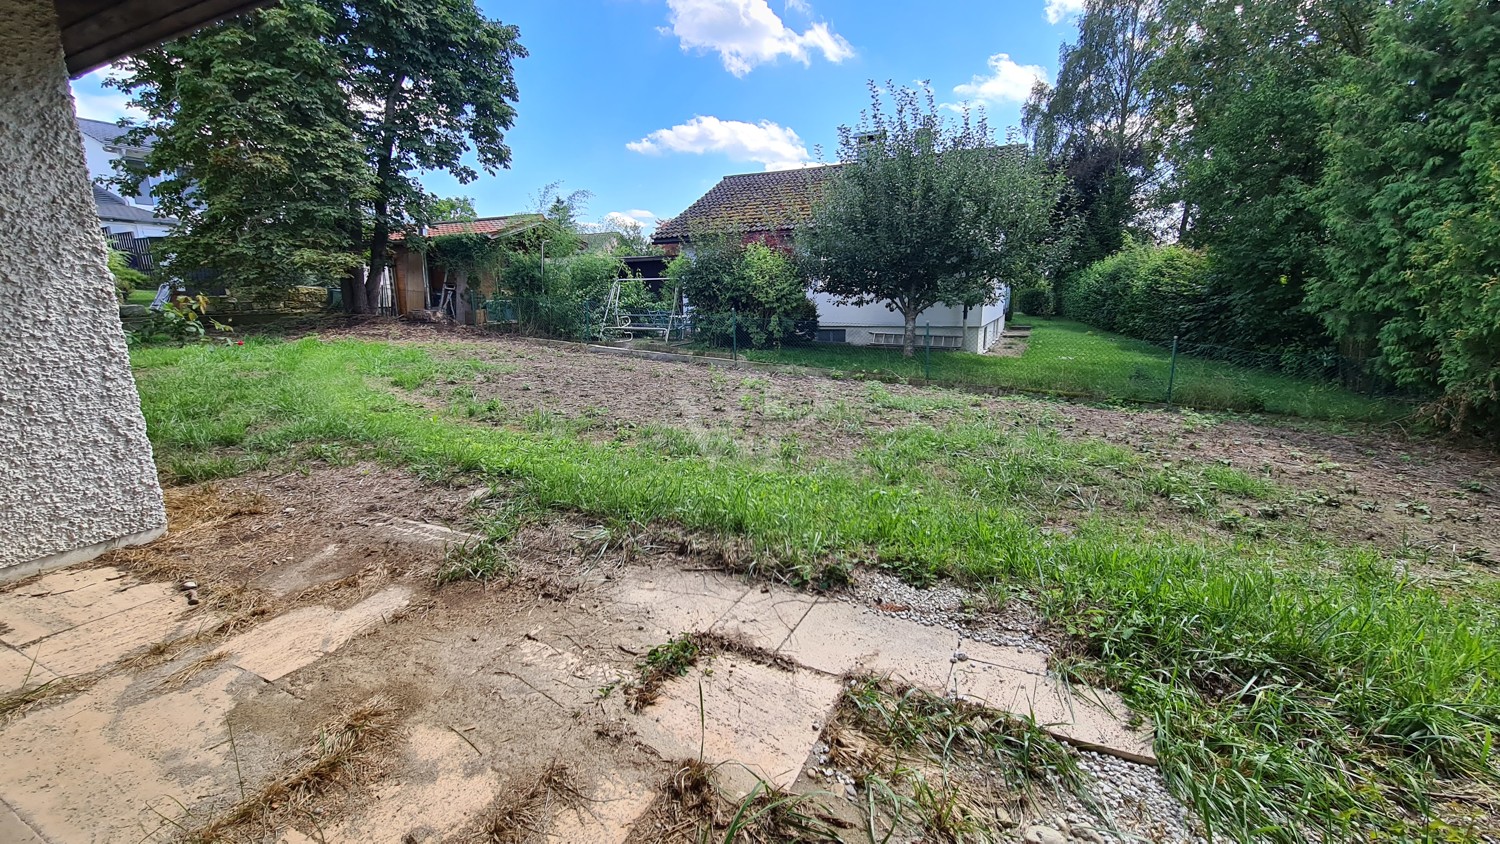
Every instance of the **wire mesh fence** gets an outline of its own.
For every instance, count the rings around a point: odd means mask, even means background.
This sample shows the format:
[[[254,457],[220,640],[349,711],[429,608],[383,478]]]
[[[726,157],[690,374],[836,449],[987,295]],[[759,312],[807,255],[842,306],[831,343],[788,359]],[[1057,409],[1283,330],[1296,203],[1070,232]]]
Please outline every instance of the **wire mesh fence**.
[[[1202,409],[1277,413],[1311,418],[1374,421],[1404,415],[1410,407],[1367,363],[1319,350],[1254,351],[1194,342],[1188,337],[1159,344],[1116,335],[1062,319],[1022,318],[1005,327],[919,323],[909,341],[902,326],[854,326],[736,313],[672,312],[610,313],[593,303],[540,298],[492,300],[485,305],[491,329],[584,342],[618,342],[650,348],[666,347],[688,354],[817,368],[839,375],[1001,392],[1020,391],[1098,400],[1155,403]]]

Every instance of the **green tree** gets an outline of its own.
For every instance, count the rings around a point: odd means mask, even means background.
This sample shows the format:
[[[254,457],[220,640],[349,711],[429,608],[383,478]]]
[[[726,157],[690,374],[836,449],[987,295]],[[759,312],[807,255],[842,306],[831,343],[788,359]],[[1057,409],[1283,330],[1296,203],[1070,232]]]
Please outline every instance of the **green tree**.
[[[354,102],[360,105],[357,133],[374,174],[368,274],[353,292],[356,311],[374,311],[378,296],[378,275],[387,264],[390,233],[413,222],[426,195],[416,178],[419,172],[446,171],[465,185],[480,175],[465,159],[471,153],[485,173],[509,166],[511,154],[504,135],[513,126],[517,93],[512,62],[527,55],[516,28],[484,17],[472,0],[353,0],[322,0],[338,19],[338,45]]]
[[[813,222],[799,238],[822,292],[859,304],[882,303],[904,318],[903,355],[914,355],[918,314],[938,304],[972,307],[998,298],[1000,281],[1025,286],[1047,272],[1052,254],[1050,216],[1059,195],[1060,179],[1046,172],[1044,164],[1018,145],[997,146],[983,119],[966,115],[958,123],[942,118],[929,91],[894,89],[892,113],[886,113],[882,89],[871,83],[872,105],[858,131],[847,126],[839,128],[841,166],[830,179],[825,194],[814,208]]]
[[[428,223],[454,222],[471,221],[477,219],[478,215],[472,197],[462,196],[445,198],[430,195],[422,214]]]
[[[147,116],[124,142],[135,145],[154,140],[143,169],[122,174],[121,180],[132,193],[146,175],[166,175],[154,188],[161,212],[182,221],[163,246],[165,270],[179,277],[216,269],[226,284],[237,289],[272,290],[302,283],[325,284],[346,274],[358,261],[351,236],[350,204],[368,200],[372,179],[352,127],[345,86],[348,81],[332,45],[337,21],[310,0],[290,0],[282,5],[213,27],[124,61],[118,85]]]
[[[1337,74],[1344,57],[1363,54],[1372,0],[1335,0],[1314,4],[1278,0],[1245,4],[1232,0],[1165,0],[1162,56],[1150,69],[1156,120],[1167,129],[1167,155],[1174,182],[1172,198],[1183,204],[1183,242],[1209,250],[1215,271],[1216,298],[1221,304],[1216,324],[1205,328],[1218,343],[1245,347],[1278,348],[1309,343],[1326,345],[1318,319],[1303,308],[1306,281],[1320,272],[1326,234],[1313,195],[1326,163],[1320,135],[1324,117],[1316,94],[1320,84]]]
[[[1069,223],[1075,241],[1059,274],[1067,275],[1121,248],[1148,199],[1144,194],[1156,176],[1157,144],[1150,106],[1152,91],[1146,82],[1147,72],[1162,47],[1157,37],[1159,0],[1088,0],[1081,15],[1077,40],[1060,48],[1056,85],[1038,82],[1023,110],[1023,126],[1037,154],[1068,177],[1068,186],[1059,209],[1059,222]]]
[[[1322,275],[1309,287],[1309,301],[1348,350],[1375,351],[1386,372],[1401,385],[1443,394],[1438,407],[1450,425],[1493,433],[1500,424],[1500,62],[1500,7],[1486,0],[1446,0],[1437,3],[1397,0],[1378,13],[1368,57],[1346,57],[1340,77],[1322,91],[1332,117],[1325,139],[1330,158],[1317,195],[1330,234]]]

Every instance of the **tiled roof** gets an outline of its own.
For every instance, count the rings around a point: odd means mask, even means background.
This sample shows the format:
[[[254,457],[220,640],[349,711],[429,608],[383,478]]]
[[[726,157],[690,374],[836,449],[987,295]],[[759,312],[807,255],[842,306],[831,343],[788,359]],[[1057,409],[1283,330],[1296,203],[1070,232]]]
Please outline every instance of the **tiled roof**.
[[[165,225],[175,225],[178,221],[173,218],[158,216],[150,209],[131,205],[115,193],[99,185],[93,185],[92,190],[98,216],[101,220],[121,222],[150,222]]]
[[[479,218],[471,221],[449,222],[439,223],[429,226],[427,233],[428,238],[467,233],[494,235],[511,234],[519,232],[545,221],[545,216],[538,214],[518,214],[514,215]],[[396,232],[391,235],[391,240],[402,240],[402,233]]]
[[[76,118],[80,131],[85,135],[107,145],[117,143],[120,137],[131,129],[108,122],[78,117]],[[149,148],[152,142],[148,139],[143,148]]]
[[[671,242],[687,237],[694,231],[731,232],[759,232],[795,228],[811,220],[812,207],[828,177],[838,164],[803,169],[734,175],[723,178],[717,185],[678,216],[659,225],[653,239],[658,242]]]

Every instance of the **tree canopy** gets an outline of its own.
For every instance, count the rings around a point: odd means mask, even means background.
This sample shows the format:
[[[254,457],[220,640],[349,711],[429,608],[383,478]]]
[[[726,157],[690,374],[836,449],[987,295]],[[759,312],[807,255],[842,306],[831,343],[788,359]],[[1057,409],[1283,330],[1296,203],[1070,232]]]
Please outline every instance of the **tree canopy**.
[[[822,291],[857,304],[882,303],[904,317],[903,353],[910,356],[915,350],[917,316],[938,303],[971,308],[997,299],[1000,283],[1023,283],[1047,271],[1050,214],[1058,198],[1059,182],[1019,145],[997,145],[982,116],[965,114],[958,122],[943,117],[929,92],[893,88],[888,108],[883,90],[871,83],[872,104],[859,127],[840,127],[840,166],[814,209],[813,222],[798,239],[810,259],[809,270]]]
[[[345,86],[348,80],[333,44],[336,22],[326,9],[308,0],[293,0],[232,23],[220,24],[125,61],[120,86],[148,116],[124,141],[135,146],[153,141],[143,169],[120,174],[132,194],[145,175],[166,175],[155,188],[159,211],[181,222],[167,241],[165,265],[170,273],[186,278],[205,270],[218,271],[226,284],[238,288],[273,289],[340,278],[357,264],[358,205],[372,197],[373,178],[352,128]]]
[[[247,286],[272,286],[303,275],[345,277],[346,304],[357,312],[372,310],[379,296],[375,280],[388,262],[389,235],[453,214],[472,216],[473,206],[434,198],[416,181],[419,172],[446,171],[463,184],[510,164],[510,150],[504,139],[516,116],[513,62],[526,55],[516,28],[486,18],[470,0],[289,0],[283,5],[211,27],[128,61],[121,86],[149,116],[141,132],[157,138],[145,174],[167,174],[163,206],[185,222],[171,246],[175,262],[220,268],[232,282]],[[368,275],[349,276],[361,240]]]

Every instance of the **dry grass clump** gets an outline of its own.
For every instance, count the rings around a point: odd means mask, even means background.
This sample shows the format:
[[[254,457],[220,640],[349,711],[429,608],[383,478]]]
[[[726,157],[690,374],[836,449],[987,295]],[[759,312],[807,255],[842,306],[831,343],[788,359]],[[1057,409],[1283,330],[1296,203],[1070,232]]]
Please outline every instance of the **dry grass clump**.
[[[724,795],[713,781],[714,768],[700,760],[686,760],[677,764],[676,769],[663,785],[659,795],[632,832],[627,844],[699,844],[706,841],[734,842],[738,844],[784,844],[788,842],[843,842],[852,826],[821,810],[818,800],[827,794],[790,794],[760,780],[743,799],[734,800]]]
[[[488,811],[478,830],[465,840],[471,844],[518,844],[543,831],[543,827],[558,809],[576,805],[584,799],[569,768],[555,759],[536,775],[516,778],[503,792]]]
[[[207,654],[168,676],[161,684],[163,688],[172,691],[180,690],[194,677],[204,671],[225,661],[231,655],[225,651],[215,651]]]
[[[118,566],[146,579],[179,580],[199,574],[203,567],[200,562],[205,556],[199,552],[205,545],[218,544],[210,532],[244,516],[264,514],[271,507],[264,496],[246,491],[225,491],[215,483],[194,486],[165,488],[164,494],[169,530],[165,537],[147,545],[117,550],[100,558],[100,563]]]
[[[28,688],[24,683],[20,688],[0,693],[0,725],[7,724],[23,715],[33,707],[50,699],[83,691],[92,685],[96,678],[89,676],[82,677],[60,677]]]
[[[394,700],[383,695],[377,695],[346,711],[341,716],[319,730],[317,737],[288,767],[285,773],[271,780],[256,792],[249,793],[222,814],[187,834],[186,840],[194,842],[218,841],[249,825],[258,824],[267,826],[273,817],[288,810],[302,807],[336,785],[346,785],[359,780],[366,771],[376,750],[388,744],[398,733],[400,709]]]
[[[638,677],[624,689],[631,711],[640,712],[659,697],[661,687],[672,678],[684,676],[701,661],[723,653],[740,655],[759,663],[790,671],[796,666],[787,658],[737,637],[711,632],[695,632],[684,634],[649,650],[638,666]]]

